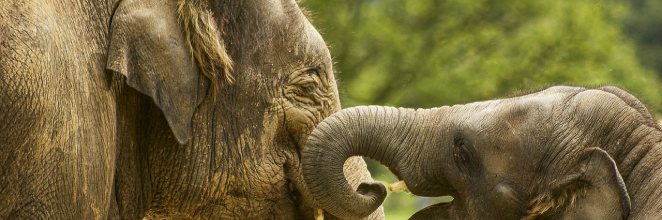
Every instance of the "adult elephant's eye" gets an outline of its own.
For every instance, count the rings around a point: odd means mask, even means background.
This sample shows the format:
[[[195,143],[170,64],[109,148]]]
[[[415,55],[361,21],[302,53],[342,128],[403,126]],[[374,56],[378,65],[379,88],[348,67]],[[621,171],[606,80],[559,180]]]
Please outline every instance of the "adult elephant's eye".
[[[314,83],[309,83],[303,86],[303,91],[308,94],[312,94],[314,93],[316,88],[317,88],[317,85]]]
[[[316,68],[313,68],[306,70],[306,73],[309,75],[315,75],[319,76],[319,70]]]

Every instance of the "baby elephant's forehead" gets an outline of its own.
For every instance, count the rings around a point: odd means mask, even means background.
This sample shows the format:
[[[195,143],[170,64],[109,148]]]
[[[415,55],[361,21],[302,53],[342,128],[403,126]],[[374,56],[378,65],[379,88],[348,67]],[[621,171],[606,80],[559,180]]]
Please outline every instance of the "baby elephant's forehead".
[[[569,101],[585,90],[578,90],[574,88],[566,87],[553,87],[548,89],[541,91],[520,96],[502,99],[471,103],[464,105],[458,105],[450,107],[451,111],[453,124],[457,125],[459,129],[470,132],[503,136],[502,133],[507,133],[507,136],[515,134],[533,133],[548,128],[554,124],[554,118],[567,109],[572,107]]]
[[[484,102],[474,103],[463,106],[457,112],[466,115],[466,119],[471,123],[484,124],[496,124],[510,122],[520,120],[525,120],[532,117],[537,117],[548,113],[559,100],[554,99],[551,97],[534,97],[526,96],[524,97],[520,97]]]
[[[568,100],[575,96],[579,92],[563,91],[551,91],[545,90],[545,91],[503,100],[500,101],[497,106],[499,118],[501,120],[508,120],[512,119],[517,120],[522,120],[526,118],[534,120],[540,120],[551,117],[554,113],[568,107]]]
[[[563,97],[555,96],[526,96],[520,97],[481,103],[465,106],[468,108],[455,112],[462,115],[463,119],[456,122],[460,132],[470,137],[471,141],[480,146],[485,153],[492,154],[525,153],[525,149],[521,147],[537,145],[547,139],[553,130],[556,123],[554,120],[556,117],[554,113],[556,105],[561,102]],[[514,149],[520,149],[516,152],[508,152]]]
[[[541,91],[513,97],[479,102],[470,103],[464,106],[478,111],[475,113],[490,114],[501,113],[509,111],[520,111],[529,108],[543,110],[551,108],[555,106],[562,105],[571,97],[581,92],[575,89],[565,89],[565,87],[551,87],[551,88]]]

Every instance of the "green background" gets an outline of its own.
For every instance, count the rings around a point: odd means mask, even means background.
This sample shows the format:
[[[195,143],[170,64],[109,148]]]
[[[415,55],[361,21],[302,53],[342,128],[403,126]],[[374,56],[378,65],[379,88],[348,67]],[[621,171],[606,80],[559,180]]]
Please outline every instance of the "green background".
[[[634,94],[641,99],[658,115],[662,106],[661,76],[662,68],[662,1],[656,0],[617,1],[613,0],[553,1],[491,0],[417,0],[413,1],[379,0],[306,0],[299,3],[308,11],[308,16],[327,42],[335,63],[334,67],[344,108],[359,105],[385,105],[403,107],[423,108],[464,103],[508,96],[559,84],[585,86],[616,85]],[[406,219],[421,208],[448,198],[417,198],[405,192],[389,193],[385,204],[387,219]],[[368,161],[373,177],[390,184],[396,179],[384,167],[373,161]]]

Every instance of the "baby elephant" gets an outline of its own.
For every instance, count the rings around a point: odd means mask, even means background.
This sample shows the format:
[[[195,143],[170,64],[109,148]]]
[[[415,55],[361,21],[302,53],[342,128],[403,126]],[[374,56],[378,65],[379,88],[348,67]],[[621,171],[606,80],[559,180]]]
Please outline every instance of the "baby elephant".
[[[354,219],[367,216],[380,206],[386,195],[385,187],[379,183],[363,183],[357,188],[352,189],[343,176],[343,163],[351,156],[365,156],[379,161],[388,167],[400,180],[395,188],[406,188],[415,195],[427,197],[452,196],[453,202],[432,205],[416,213],[411,219],[660,219],[662,213],[662,131],[645,106],[631,94],[614,87],[604,87],[592,89],[573,87],[552,87],[542,91],[511,98],[429,109],[411,109],[371,106],[349,108],[332,115],[320,123],[308,139],[302,154],[304,180],[321,208],[341,218]]]

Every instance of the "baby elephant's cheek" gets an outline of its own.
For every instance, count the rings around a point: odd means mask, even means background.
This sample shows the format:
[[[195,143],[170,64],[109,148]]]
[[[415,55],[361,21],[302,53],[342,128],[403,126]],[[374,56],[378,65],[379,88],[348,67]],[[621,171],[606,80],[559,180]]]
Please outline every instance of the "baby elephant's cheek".
[[[493,193],[499,202],[500,205],[504,207],[511,207],[519,205],[519,201],[520,201],[515,190],[511,187],[505,183],[500,183],[495,186]]]

